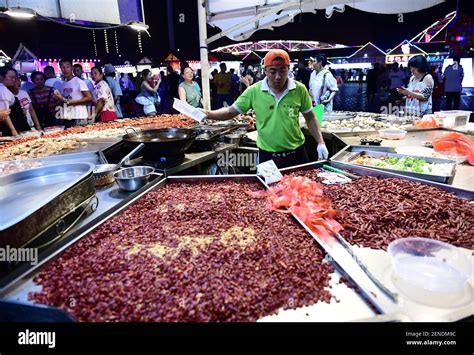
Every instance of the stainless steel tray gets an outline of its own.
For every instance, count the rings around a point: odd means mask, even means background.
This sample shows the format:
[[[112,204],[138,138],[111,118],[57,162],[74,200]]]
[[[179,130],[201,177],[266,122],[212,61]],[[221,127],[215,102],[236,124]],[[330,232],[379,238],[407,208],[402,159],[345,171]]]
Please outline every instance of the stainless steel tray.
[[[385,156],[401,158],[406,157],[415,157],[424,160],[429,163],[446,164],[452,164],[452,169],[449,175],[439,175],[423,173],[418,173],[399,170],[388,169],[386,168],[371,166],[369,168],[386,171],[417,178],[427,180],[443,183],[452,183],[454,178],[456,165],[454,161],[446,159],[442,159],[426,157],[421,157],[399,154],[396,153],[394,148],[390,147],[377,147],[357,146],[352,145],[347,146],[330,158],[331,161],[335,161],[348,166],[348,167],[355,166],[364,166],[366,165],[357,164],[352,161],[362,154],[378,157],[381,156]]]
[[[92,177],[93,165],[86,163],[68,163],[70,164],[52,165],[33,169],[8,175],[0,178],[0,214],[1,218],[0,231],[0,246],[10,245],[12,247],[20,247],[28,242],[53,222],[63,215],[95,194]]]
[[[7,169],[12,166],[17,171],[9,172],[12,173],[19,172],[39,167],[58,164],[71,163],[89,163],[94,165],[107,163],[106,158],[100,150],[95,152],[87,152],[64,154],[32,159],[20,160],[0,161],[0,177],[10,174],[8,173],[2,172],[2,168]]]
[[[323,116],[323,121],[327,121],[331,122],[337,120],[343,120],[352,119],[356,117],[357,117],[357,113],[353,112],[355,113],[346,113],[342,114],[330,113],[324,113]]]

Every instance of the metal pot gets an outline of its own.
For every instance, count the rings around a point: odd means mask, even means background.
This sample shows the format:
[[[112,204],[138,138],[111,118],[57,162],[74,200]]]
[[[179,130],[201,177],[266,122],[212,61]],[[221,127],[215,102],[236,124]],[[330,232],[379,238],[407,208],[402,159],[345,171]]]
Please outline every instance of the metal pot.
[[[94,183],[96,187],[106,186],[114,182],[114,178],[113,173],[122,166],[125,162],[136,154],[146,146],[142,143],[135,148],[128,154],[124,158],[120,160],[118,164],[99,164],[94,167],[93,175],[94,179]]]
[[[243,135],[238,133],[233,133],[235,134],[230,134],[222,136],[221,137],[221,141],[230,144],[239,144],[241,139]]]
[[[154,171],[154,168],[146,166],[139,166],[135,167],[125,168],[114,173],[113,175],[120,189],[131,192],[139,189],[148,183],[150,177]]]
[[[191,146],[198,134],[196,130],[180,128],[164,128],[162,129],[156,129],[141,131],[135,131],[122,137],[124,141],[132,143],[141,143],[145,144],[144,160],[155,161],[161,157],[176,156],[183,154]]]

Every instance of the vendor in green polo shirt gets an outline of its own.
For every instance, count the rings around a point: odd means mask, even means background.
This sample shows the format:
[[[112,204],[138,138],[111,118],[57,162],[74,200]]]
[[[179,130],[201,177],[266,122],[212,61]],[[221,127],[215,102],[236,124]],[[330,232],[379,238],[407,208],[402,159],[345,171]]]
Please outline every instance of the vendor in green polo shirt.
[[[297,165],[307,162],[307,156],[304,146],[305,138],[299,126],[299,112],[303,114],[310,132],[318,143],[317,150],[319,159],[327,159],[328,151],[323,140],[320,127],[313,112],[311,99],[305,85],[288,78],[290,60],[287,52],[278,49],[269,51],[264,59],[264,66],[266,75],[265,79],[252,85],[246,89],[233,105],[212,111],[207,111],[207,118],[215,120],[228,120],[251,109],[255,110],[256,122],[256,127],[258,131],[257,145],[259,149],[259,163],[269,160],[273,160],[279,168]]]

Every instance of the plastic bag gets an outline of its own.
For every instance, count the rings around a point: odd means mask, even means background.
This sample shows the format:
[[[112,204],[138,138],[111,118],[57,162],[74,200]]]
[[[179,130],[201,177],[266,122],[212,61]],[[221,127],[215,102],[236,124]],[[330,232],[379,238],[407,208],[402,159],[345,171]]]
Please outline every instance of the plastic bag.
[[[457,132],[453,132],[433,140],[433,147],[435,151],[444,155],[457,159],[459,162],[467,160],[470,165],[474,165],[474,141],[462,134]]]

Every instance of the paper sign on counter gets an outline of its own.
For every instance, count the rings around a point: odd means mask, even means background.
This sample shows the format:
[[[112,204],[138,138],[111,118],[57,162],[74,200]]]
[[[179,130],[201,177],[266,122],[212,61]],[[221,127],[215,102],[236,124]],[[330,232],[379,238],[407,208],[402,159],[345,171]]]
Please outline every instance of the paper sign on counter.
[[[271,184],[277,182],[281,180],[283,176],[278,169],[278,168],[273,160],[269,160],[257,165],[257,175],[260,175],[264,177],[266,185],[267,184]]]

